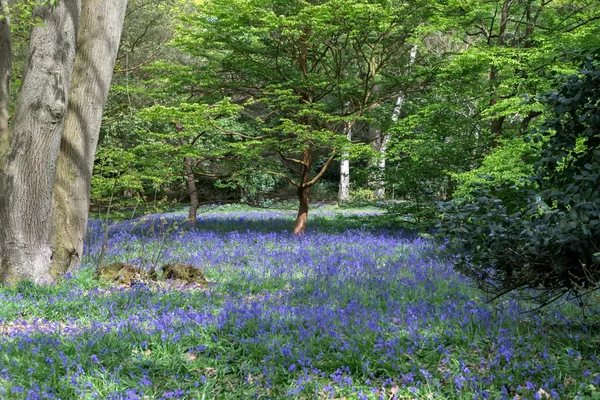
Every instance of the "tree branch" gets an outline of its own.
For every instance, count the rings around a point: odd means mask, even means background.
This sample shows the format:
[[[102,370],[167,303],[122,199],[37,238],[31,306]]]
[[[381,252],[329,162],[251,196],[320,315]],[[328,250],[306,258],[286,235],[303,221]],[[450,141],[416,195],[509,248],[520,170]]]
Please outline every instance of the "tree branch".
[[[123,69],[119,69],[114,71],[116,73],[126,73],[134,71],[140,68],[152,60],[158,53],[162,48],[162,46],[170,40],[171,39],[164,39],[158,46],[154,52],[149,55],[146,59],[137,65],[133,67]]]
[[[241,137],[247,139],[258,140],[263,139],[269,137],[265,135],[261,136],[250,136],[235,132],[224,129],[214,124],[214,122],[210,120],[208,120],[208,122],[211,126],[225,134]]]
[[[337,153],[334,151],[330,156],[319,172],[313,179],[308,182],[307,182],[303,185],[306,187],[310,187],[316,183],[324,174],[329,166],[333,161]]]
[[[298,187],[300,187],[300,185],[295,181],[293,179],[282,173],[269,170],[265,170],[264,172],[271,175],[278,176],[287,180],[295,186]]]

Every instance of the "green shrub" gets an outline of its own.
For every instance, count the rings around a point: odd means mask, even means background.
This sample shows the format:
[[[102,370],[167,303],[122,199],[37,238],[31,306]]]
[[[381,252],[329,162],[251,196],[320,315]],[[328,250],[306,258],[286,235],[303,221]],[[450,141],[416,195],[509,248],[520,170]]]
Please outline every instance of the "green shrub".
[[[535,173],[534,164],[540,157],[540,144],[533,145],[522,137],[517,137],[501,141],[500,145],[484,158],[481,166],[473,170],[452,175],[459,183],[454,193],[455,198],[472,198],[473,194],[483,186],[487,186],[494,197],[502,200],[506,206],[517,206],[525,201],[529,189],[535,189],[534,181],[527,179]]]
[[[529,192],[525,186],[483,183],[476,183],[469,197],[442,204],[442,217],[439,226],[441,233],[453,239],[463,251],[455,267],[474,279],[480,287],[495,295],[500,295],[519,288],[529,288],[539,291],[538,299],[546,303],[566,294],[582,295],[600,288],[600,112],[600,61],[597,53],[582,60],[582,68],[578,74],[566,77],[558,90],[544,95],[541,99],[553,114],[532,137],[534,142],[543,142],[540,160],[535,164],[534,173],[530,178]],[[507,205],[507,199],[520,199],[517,204]],[[503,193],[505,198],[499,198],[498,193]]]

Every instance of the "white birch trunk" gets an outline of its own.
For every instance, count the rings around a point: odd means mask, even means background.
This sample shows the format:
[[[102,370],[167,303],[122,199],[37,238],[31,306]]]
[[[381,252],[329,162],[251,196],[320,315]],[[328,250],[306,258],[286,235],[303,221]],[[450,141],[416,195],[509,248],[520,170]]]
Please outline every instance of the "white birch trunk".
[[[33,12],[43,23],[33,28],[30,38],[29,61],[17,102],[11,127],[12,135],[7,155],[0,161],[6,168],[0,171],[0,281],[12,283],[25,279],[46,285],[54,280],[50,272],[51,251],[49,241],[51,222],[53,190],[56,172],[56,165],[67,107],[76,47],[76,36],[80,2],[76,0],[61,0],[54,6],[40,6]]]
[[[343,152],[340,164],[340,180],[338,198],[340,203],[349,201],[350,197],[350,167],[349,154],[346,150],[345,152]],[[346,122],[344,129],[346,137],[349,142],[352,140],[352,131],[350,126]]]
[[[94,161],[104,108],[107,98],[122,31],[127,0],[83,0],[81,11],[74,70],[69,103],[57,166],[57,177],[53,200],[54,209],[52,233],[52,273],[56,276],[61,275],[71,268],[80,266],[89,210],[91,181]]]
[[[380,156],[377,162],[378,180],[375,192],[375,198],[382,201],[385,197],[385,180],[386,154],[391,138],[391,134],[384,134],[382,138],[379,150]],[[401,114],[403,104],[405,100],[405,95],[401,92],[397,98],[396,104],[393,110],[391,118],[393,123],[397,122]],[[409,68],[413,64],[416,57],[417,47],[413,46],[410,52],[410,57]]]

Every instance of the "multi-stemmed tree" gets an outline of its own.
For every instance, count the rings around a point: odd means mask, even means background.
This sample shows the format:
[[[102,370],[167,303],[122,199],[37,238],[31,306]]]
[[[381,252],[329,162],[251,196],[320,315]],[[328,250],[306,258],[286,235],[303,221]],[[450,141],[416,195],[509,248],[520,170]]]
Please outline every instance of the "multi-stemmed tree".
[[[10,110],[10,79],[12,68],[12,53],[10,25],[10,2],[2,1],[0,28],[0,75],[3,79],[0,92],[0,282],[15,282],[26,279],[43,284],[50,283],[70,268],[80,263],[88,215],[90,186],[93,162],[103,110],[110,84],[126,8],[126,0],[61,0],[34,2],[32,13],[35,19],[30,36],[28,61],[12,116]]]

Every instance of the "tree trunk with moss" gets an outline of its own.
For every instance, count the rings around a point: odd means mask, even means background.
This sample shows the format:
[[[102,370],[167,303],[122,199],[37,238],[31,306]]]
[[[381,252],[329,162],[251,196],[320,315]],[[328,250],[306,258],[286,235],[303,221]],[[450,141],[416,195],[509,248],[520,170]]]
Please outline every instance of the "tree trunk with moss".
[[[52,274],[59,277],[69,269],[80,266],[89,211],[91,180],[95,155],[102,119],[103,111],[107,98],[122,31],[127,0],[84,0],[82,5],[77,43],[77,50],[69,103],[60,149],[53,202],[54,210],[52,232]]]
[[[14,283],[27,279],[39,284],[50,284],[70,268],[80,263],[88,213],[92,169],[103,109],[106,99],[123,23],[126,0],[66,0],[62,0],[53,5],[34,4],[34,16],[41,21],[31,31],[28,63],[10,127],[8,125],[9,83],[11,54],[9,20],[3,17],[0,23],[0,76],[3,80],[0,90],[0,188],[0,282]],[[8,1],[0,0],[1,12],[6,13]]]
[[[56,165],[67,107],[76,47],[76,36],[80,4],[78,0],[62,0],[53,6],[48,5],[37,7],[33,14],[43,22],[33,28],[30,39],[29,60],[17,102],[13,119],[10,129],[12,134],[6,153],[2,155],[0,175],[0,281],[12,283],[25,279],[45,285],[54,281],[50,268],[52,254],[49,238],[51,223],[53,189],[56,175]],[[0,53],[0,60],[8,56]]]

